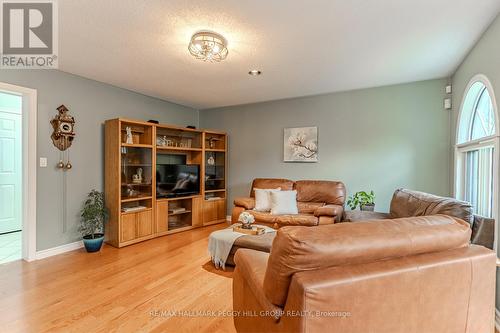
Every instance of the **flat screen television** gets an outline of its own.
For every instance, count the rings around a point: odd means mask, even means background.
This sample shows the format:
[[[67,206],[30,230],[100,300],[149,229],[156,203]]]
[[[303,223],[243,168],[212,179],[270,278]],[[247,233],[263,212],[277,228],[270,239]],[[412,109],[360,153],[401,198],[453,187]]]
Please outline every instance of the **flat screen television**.
[[[200,193],[200,186],[199,175],[200,165],[169,164],[157,164],[156,169],[156,185],[157,197],[169,198],[176,197],[195,195]]]

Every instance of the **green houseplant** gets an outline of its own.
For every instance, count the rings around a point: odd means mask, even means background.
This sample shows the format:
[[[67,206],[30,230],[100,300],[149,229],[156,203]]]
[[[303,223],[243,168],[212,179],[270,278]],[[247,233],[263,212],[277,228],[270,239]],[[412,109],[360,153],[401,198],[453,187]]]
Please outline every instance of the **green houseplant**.
[[[356,192],[354,195],[348,197],[347,205],[353,210],[357,208],[359,206],[361,211],[373,211],[375,206],[375,194],[373,190],[369,192],[363,191]]]
[[[104,204],[104,194],[96,190],[92,190],[88,195],[84,203],[80,213],[81,220],[79,230],[82,235],[85,248],[86,248],[87,252],[95,252],[100,250],[104,239],[104,223],[106,222],[108,215],[108,211]]]

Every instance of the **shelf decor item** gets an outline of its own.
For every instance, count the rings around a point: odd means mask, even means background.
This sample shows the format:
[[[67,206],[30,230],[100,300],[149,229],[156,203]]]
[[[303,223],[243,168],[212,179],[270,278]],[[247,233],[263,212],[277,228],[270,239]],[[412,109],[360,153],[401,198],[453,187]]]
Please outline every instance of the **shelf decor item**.
[[[132,177],[132,182],[135,184],[141,184],[143,179],[142,177],[143,171],[143,169],[142,168],[138,168],[136,171],[136,175],[135,173]]]
[[[133,139],[131,127],[127,126],[126,129],[126,144],[133,144]]]
[[[83,238],[83,242],[87,252],[95,252],[99,251],[104,240],[104,223],[106,222],[108,215],[108,211],[104,204],[104,194],[96,190],[92,190],[88,195],[84,203],[80,213],[81,219],[79,229]]]
[[[361,211],[374,211],[375,203],[375,194],[373,190],[369,192],[363,191],[356,192],[354,195],[348,197],[347,205],[352,209],[350,210],[354,210],[359,206]]]
[[[284,128],[284,162],[318,162],[318,127],[300,127],[298,128]]]
[[[242,224],[241,227],[243,229],[252,229],[252,225],[255,221],[255,219],[253,215],[247,212],[244,212],[240,214],[238,220]]]

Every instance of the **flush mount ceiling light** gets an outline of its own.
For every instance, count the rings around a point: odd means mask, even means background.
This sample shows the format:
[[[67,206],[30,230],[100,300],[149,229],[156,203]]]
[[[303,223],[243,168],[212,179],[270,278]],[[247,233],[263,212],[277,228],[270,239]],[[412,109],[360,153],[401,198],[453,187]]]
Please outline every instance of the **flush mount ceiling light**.
[[[262,72],[259,70],[253,69],[255,70],[251,70],[247,73],[250,75],[255,76],[261,75]]]
[[[225,59],[228,54],[227,46],[227,42],[225,38],[219,34],[209,31],[201,31],[194,34],[191,38],[188,48],[189,52],[196,58],[205,61],[214,62],[218,62]]]

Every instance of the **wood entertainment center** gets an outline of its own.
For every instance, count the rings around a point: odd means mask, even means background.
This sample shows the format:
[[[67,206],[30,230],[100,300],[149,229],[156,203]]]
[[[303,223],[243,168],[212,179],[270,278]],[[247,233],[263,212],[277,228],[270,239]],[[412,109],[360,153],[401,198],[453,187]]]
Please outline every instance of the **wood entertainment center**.
[[[109,222],[106,229],[107,242],[116,247],[122,247],[152,238],[226,221],[227,134],[221,132],[186,128],[120,118],[105,121],[105,201],[109,211]]]

